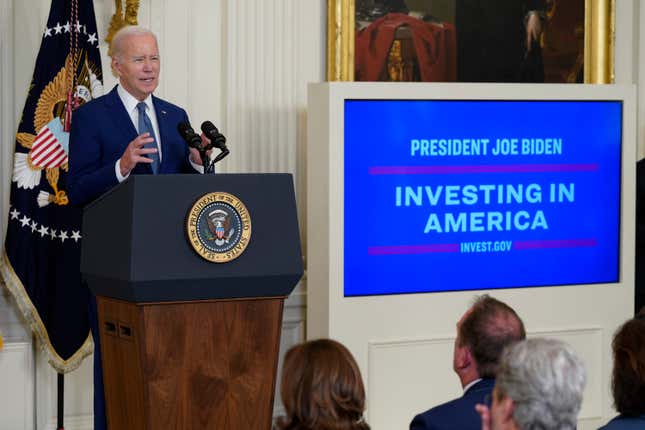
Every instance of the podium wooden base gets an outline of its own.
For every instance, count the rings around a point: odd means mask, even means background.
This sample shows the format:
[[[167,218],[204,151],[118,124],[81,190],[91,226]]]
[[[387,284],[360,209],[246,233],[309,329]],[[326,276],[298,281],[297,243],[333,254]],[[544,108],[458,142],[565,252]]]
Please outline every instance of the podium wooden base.
[[[97,296],[108,426],[109,430],[206,429],[270,429],[271,425],[283,306],[283,298],[185,302],[177,303],[131,303]]]

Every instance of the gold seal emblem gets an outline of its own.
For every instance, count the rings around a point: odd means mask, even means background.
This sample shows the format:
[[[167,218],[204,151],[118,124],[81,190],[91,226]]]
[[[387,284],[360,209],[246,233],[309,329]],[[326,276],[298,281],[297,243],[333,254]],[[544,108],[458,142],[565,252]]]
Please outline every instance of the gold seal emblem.
[[[213,192],[203,196],[195,202],[188,214],[186,224],[188,240],[197,253],[206,260],[218,263],[226,263],[239,257],[245,250],[249,243],[251,235],[251,218],[246,206],[234,195],[223,192]]]

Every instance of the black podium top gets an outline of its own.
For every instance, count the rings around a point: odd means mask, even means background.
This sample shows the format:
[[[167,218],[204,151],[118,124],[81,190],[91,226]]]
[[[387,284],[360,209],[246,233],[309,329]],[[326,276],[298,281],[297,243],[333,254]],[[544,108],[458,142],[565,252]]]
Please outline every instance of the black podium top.
[[[288,296],[303,274],[303,267],[292,174],[233,174],[195,175],[134,175],[84,208],[81,271],[90,288],[95,294],[133,302],[181,301],[232,298]],[[248,246],[239,257],[226,263],[213,263],[201,257],[189,243],[186,230],[187,216],[194,204],[204,195],[213,192],[223,192],[235,195],[246,207],[250,215],[252,231]]]

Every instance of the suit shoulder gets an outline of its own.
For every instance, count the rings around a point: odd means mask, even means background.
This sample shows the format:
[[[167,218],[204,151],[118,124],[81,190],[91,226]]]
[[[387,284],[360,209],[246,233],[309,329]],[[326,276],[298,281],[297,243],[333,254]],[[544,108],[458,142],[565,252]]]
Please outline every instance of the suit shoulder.
[[[157,106],[159,109],[163,109],[167,111],[172,111],[170,112],[181,114],[185,114],[185,110],[177,105],[155,96],[154,98],[154,102]]]
[[[481,423],[479,416],[475,410],[475,404],[479,403],[472,398],[460,397],[444,403],[430,409],[416,416],[410,425],[410,430],[428,430],[455,429],[466,430],[475,429],[479,430]]]
[[[107,96],[107,94],[102,95],[85,103],[79,107],[74,111],[74,114],[89,114],[104,109]]]
[[[635,430],[645,428],[645,415],[641,415],[640,417],[630,417],[619,415],[611,420],[604,426],[599,428],[598,430]]]
[[[463,397],[443,403],[428,410],[421,414],[425,416],[429,419],[442,417],[451,415],[456,412],[462,411],[470,402],[466,402]]]

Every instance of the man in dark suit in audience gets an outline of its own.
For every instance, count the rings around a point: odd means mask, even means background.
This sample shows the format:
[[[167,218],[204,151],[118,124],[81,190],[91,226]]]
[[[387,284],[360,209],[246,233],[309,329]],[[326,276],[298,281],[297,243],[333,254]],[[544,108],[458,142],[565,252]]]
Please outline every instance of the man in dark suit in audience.
[[[502,351],[509,344],[525,339],[525,329],[522,321],[512,308],[504,303],[489,296],[485,295],[477,298],[472,306],[462,317],[457,324],[457,336],[455,340],[453,360],[453,370],[457,373],[464,391],[463,396],[435,407],[415,416],[410,425],[410,430],[432,429],[479,430],[481,426],[481,420],[475,409],[476,404],[485,402],[486,397],[490,395],[495,383],[495,377]]]

